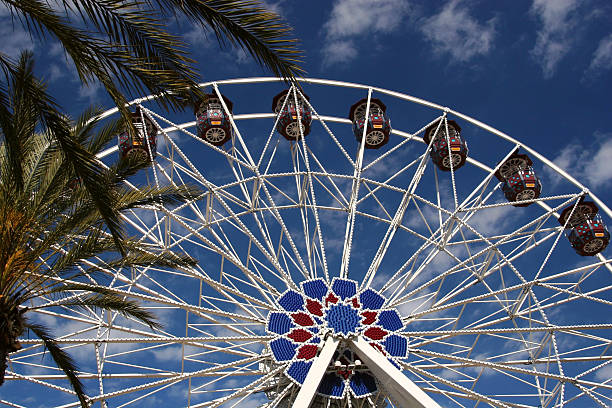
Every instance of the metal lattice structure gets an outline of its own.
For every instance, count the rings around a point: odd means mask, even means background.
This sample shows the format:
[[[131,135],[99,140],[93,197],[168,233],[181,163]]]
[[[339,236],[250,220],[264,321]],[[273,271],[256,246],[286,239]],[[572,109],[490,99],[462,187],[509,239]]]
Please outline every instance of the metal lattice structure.
[[[575,179],[534,150],[502,132],[457,111],[401,93],[369,86],[308,78],[285,94],[285,105],[292,97],[298,131],[290,140],[275,131],[280,116],[265,109],[283,84],[278,78],[249,78],[201,84],[216,94],[231,124],[231,138],[217,147],[198,136],[195,122],[158,113],[151,96],[132,102],[157,129],[157,151],[147,172],[148,181],[159,185],[188,183],[198,185],[204,192],[201,198],[172,209],[160,207],[136,209],[125,218],[130,233],[153,245],[189,253],[200,261],[192,270],[133,269],[130,274],[108,269],[90,282],[111,288],[116,294],[138,300],[159,315],[165,329],[159,332],[117,315],[57,307],[30,314],[56,327],[56,341],[74,356],[94,406],[113,407],[160,405],[199,407],[403,407],[409,405],[428,407],[560,407],[609,406],[612,402],[612,324],[610,320],[612,267],[603,252],[593,257],[579,257],[571,248],[557,219],[562,210],[588,197],[608,222],[612,216],[610,209]],[[79,406],[64,377],[51,363],[39,340],[22,338],[23,349],[11,354],[0,406]],[[366,97],[365,117],[372,98],[383,99],[393,126],[389,140],[382,148],[365,149],[356,139],[346,112],[353,102]],[[495,174],[518,149],[529,154],[544,186],[534,199],[508,203]],[[436,137],[424,143],[423,133],[434,124],[445,136],[450,154],[449,121],[461,122],[461,134],[470,146],[466,164],[457,170],[448,158],[448,171],[439,171],[429,154]],[[300,119],[303,112],[313,115],[308,134],[304,134]],[[118,150],[114,146],[100,155],[103,161],[113,160]],[[232,115],[221,94],[230,96],[234,104]]]

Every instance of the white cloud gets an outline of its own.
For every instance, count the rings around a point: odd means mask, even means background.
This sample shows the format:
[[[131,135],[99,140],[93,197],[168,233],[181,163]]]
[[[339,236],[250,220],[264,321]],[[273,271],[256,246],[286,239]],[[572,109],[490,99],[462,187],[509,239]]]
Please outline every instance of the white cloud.
[[[610,34],[601,40],[596,50],[593,55],[593,58],[590,65],[587,70],[587,74],[592,74],[597,75],[603,71],[608,70],[612,68],[612,34]]]
[[[34,50],[35,44],[29,33],[22,28],[19,22],[11,22],[11,17],[4,16],[4,12],[0,9],[0,33],[0,37],[5,39],[0,44],[0,52],[5,54],[14,59],[18,58],[21,52],[25,50]]]
[[[503,206],[501,207],[496,207],[480,210],[472,217],[468,223],[477,231],[485,236],[491,235],[504,229],[504,228],[512,219],[513,212],[511,206]]]
[[[334,3],[329,20],[324,24],[323,29],[325,36],[325,44],[322,51],[324,65],[331,65],[337,63],[345,62],[355,59],[358,53],[358,47],[356,43],[358,39],[365,39],[366,34],[390,33],[399,28],[409,8],[408,0],[338,0]]]
[[[467,6],[463,5],[461,0],[450,0],[439,13],[428,18],[421,26],[421,30],[426,39],[432,44],[434,51],[438,54],[448,54],[457,62],[465,62],[479,55],[486,55],[492,50],[496,32],[496,19],[492,18],[485,23],[481,23],[472,16]]]
[[[286,0],[271,1],[267,1],[263,0],[261,2],[264,9],[265,7],[265,9],[280,15],[284,14],[283,13],[283,9],[282,5],[285,1]]]
[[[596,371],[596,378],[601,381],[608,381],[611,377],[612,379],[612,364],[604,366]]]
[[[355,59],[358,53],[355,45],[352,40],[340,40],[336,41],[327,42],[323,50],[324,56],[324,65],[332,65],[338,63],[346,62]]]
[[[199,24],[192,24],[188,30],[184,32],[183,37],[187,44],[191,47],[193,54],[197,55],[201,55],[205,53],[208,55],[213,55],[214,60],[218,63],[230,66],[241,65],[246,65],[253,62],[253,58],[241,48],[237,48],[230,45],[220,47],[214,32],[206,26]],[[227,64],[231,61],[231,65]]]
[[[589,147],[576,144],[571,144],[562,149],[553,161],[556,165],[565,170],[571,175],[581,181],[586,187],[593,188],[597,188],[609,184],[612,180],[612,162],[610,159],[612,156],[612,140],[609,135],[596,135],[594,138],[594,143]],[[558,175],[546,167],[545,171],[551,177],[553,184],[558,184],[561,179]]]
[[[61,66],[60,66],[56,64],[50,64],[48,67],[47,74],[47,78],[49,82],[54,82],[64,76],[64,71]]]
[[[541,23],[541,27],[537,33],[536,42],[534,47],[531,51],[533,58],[541,65],[544,77],[548,79],[554,75],[557,66],[560,61],[570,50],[574,42],[575,38],[574,31],[578,23],[575,12],[578,6],[579,0],[534,0],[530,12],[532,15],[536,16]]]
[[[172,362],[177,362],[181,360],[181,351],[182,353],[181,347],[177,346],[167,346],[169,347],[164,347],[153,350],[151,352],[154,356],[156,360],[167,363]]]
[[[190,28],[183,35],[183,36],[187,43],[189,43],[196,53],[199,50],[205,50],[212,47],[214,44],[214,40],[215,36],[213,32],[205,26],[198,24],[192,24]]]

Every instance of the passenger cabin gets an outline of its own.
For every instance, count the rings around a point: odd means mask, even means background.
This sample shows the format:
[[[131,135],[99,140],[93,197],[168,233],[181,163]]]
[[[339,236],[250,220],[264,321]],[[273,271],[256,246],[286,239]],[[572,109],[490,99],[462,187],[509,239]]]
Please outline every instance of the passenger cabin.
[[[119,150],[120,158],[123,159],[129,156],[136,156],[140,157],[144,160],[153,160],[156,155],[156,142],[157,130],[152,121],[143,112],[141,115],[141,110],[137,109],[132,115],[132,122],[136,131],[134,135],[128,129],[124,129],[119,136]]]
[[[226,97],[222,95],[223,100],[229,112],[226,112],[220,99],[216,94],[206,94],[204,99],[195,104],[194,112],[196,117],[196,125],[198,137],[215,146],[219,147],[231,139],[232,133],[232,128],[230,120],[230,116],[233,111],[233,103]]]
[[[391,129],[390,120],[386,113],[386,106],[382,101],[376,98],[370,98],[370,104],[369,113],[366,126],[366,120],[367,98],[363,98],[351,106],[349,114],[349,118],[352,122],[353,133],[359,143],[361,143],[364,133],[365,126],[365,148],[370,149],[378,149],[388,142]]]
[[[560,225],[565,226],[566,235],[572,246],[579,255],[584,256],[592,256],[598,254],[606,248],[610,240],[610,235],[598,212],[598,207],[592,202],[582,200],[577,204],[572,204],[563,210],[559,218]]]
[[[466,142],[461,135],[461,127],[453,120],[438,120],[427,128],[423,137],[425,143],[429,146],[431,142],[430,155],[432,160],[440,170],[447,171],[455,171],[464,165],[467,159],[468,153],[468,148]]]
[[[288,90],[284,90],[273,98],[272,109],[277,115],[277,122],[276,129],[282,136],[288,140],[293,141],[299,140],[302,136],[307,136],[310,132],[312,120],[312,112],[307,102],[311,99],[305,94],[298,94],[296,99],[296,95]]]
[[[525,154],[520,154],[516,151],[505,161],[495,173],[496,178],[502,183],[502,190],[507,200],[512,203],[517,202],[537,199],[541,195],[542,185],[533,168],[533,161]],[[532,202],[516,203],[512,206],[520,207],[524,207],[532,204]]]

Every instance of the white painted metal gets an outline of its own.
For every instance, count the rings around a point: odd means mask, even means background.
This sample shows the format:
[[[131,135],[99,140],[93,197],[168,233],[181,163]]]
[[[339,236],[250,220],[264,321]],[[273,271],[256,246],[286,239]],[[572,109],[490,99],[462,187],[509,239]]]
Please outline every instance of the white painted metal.
[[[585,186],[564,170],[560,168],[554,163],[525,144],[498,130],[476,119],[444,106],[402,93],[381,88],[342,81],[308,78],[304,78],[299,81],[306,83],[335,86],[360,89],[370,89],[375,92],[378,92],[436,109],[452,114],[488,131],[494,135],[498,136],[519,146],[545,164],[561,176],[569,181],[582,190],[588,190]],[[224,85],[276,82],[282,82],[283,79],[275,77],[253,77],[218,81],[204,82],[199,84],[201,88],[213,85],[211,84]],[[607,215],[612,219],[612,210],[592,192],[589,191],[590,196]],[[155,99],[156,97],[151,95],[143,98],[138,98],[129,102],[129,105],[137,104]],[[102,114],[103,118],[117,113],[118,109],[114,108],[106,111]],[[272,114],[256,114],[251,117],[270,117]],[[337,118],[345,123],[350,122],[343,118]]]
[[[309,277],[359,276],[361,288],[374,287],[388,299],[386,306],[400,310],[413,353],[402,365],[413,381],[405,384],[404,376],[374,372],[383,382],[402,383],[362,400],[349,397],[332,402],[340,407],[379,407],[387,400],[410,398],[422,391],[442,406],[544,406],[553,408],[612,404],[612,391],[606,376],[610,366],[610,325],[594,316],[588,323],[568,319],[577,303],[592,310],[612,307],[612,284],[605,269],[612,270],[612,265],[603,255],[576,265],[558,265],[556,256],[569,248],[556,217],[563,208],[576,202],[588,190],[545,158],[509,136],[456,111],[412,96],[379,88],[345,82],[307,79],[305,85],[358,89],[363,97],[375,95],[431,107],[432,117],[405,130],[394,129],[388,146],[368,153],[358,147],[347,118],[327,115],[318,109],[316,99],[305,103],[313,110],[313,134],[291,143],[276,134],[277,116],[263,108],[231,117],[235,137],[223,147],[215,147],[194,135],[195,122],[176,123],[156,111],[150,96],[135,101],[159,129],[158,157],[148,176],[156,184],[192,182],[204,190],[202,199],[173,208],[161,206],[127,212],[125,219],[130,233],[149,245],[191,252],[205,260],[195,269],[174,272],[151,268],[124,271],[100,266],[104,279],[90,278],[89,283],[106,285],[112,293],[141,302],[164,318],[167,328],[162,333],[115,315],[91,310],[74,311],[61,307],[61,300],[42,297],[40,301],[57,307],[46,310],[32,310],[29,314],[55,327],[59,345],[83,363],[82,375],[92,400],[104,406],[138,406],[146,398],[184,395],[187,407],[253,406],[264,397],[261,407],[291,406],[301,392],[311,402],[318,386],[309,384],[300,390],[284,375],[285,365],[273,362],[267,343],[274,338],[264,331],[267,314],[280,308],[276,300],[288,288],[299,290],[299,283]],[[517,146],[567,181],[569,188],[538,199],[524,218],[505,226],[503,217],[487,223],[487,213],[523,214],[504,201],[493,173]],[[421,136],[429,125],[446,126],[445,116],[459,118],[485,130],[492,142],[490,157],[470,156],[465,168],[446,174],[431,171],[431,161]],[[23,339],[24,349],[12,354],[3,391],[16,384],[61,397],[55,405],[74,400],[68,384],[48,360],[40,341]],[[231,94],[231,87],[269,84],[278,93],[278,78],[249,78],[207,83],[215,92]],[[496,376],[513,391],[490,389],[491,376]],[[0,405],[20,406],[9,390]],[[116,145],[98,155],[109,164]],[[612,214],[607,206],[590,193],[605,215]],[[397,243],[415,244],[411,251],[398,251]],[[98,267],[103,260],[93,259],[82,267]],[[387,361],[378,357],[373,372]],[[296,99],[300,91],[294,88],[287,96]],[[337,102],[348,108],[353,97]],[[317,395],[315,405],[329,403]],[[312,371],[307,382],[318,383]]]
[[[339,344],[339,340],[331,336],[328,336],[318,356],[315,360],[304,382],[293,403],[293,408],[309,408],[313,401],[320,383],[328,367]]]
[[[442,407],[424,392],[398,369],[384,356],[379,351],[374,348],[361,336],[351,340],[350,345],[359,356],[368,368],[376,377],[384,388],[390,395],[393,401],[401,407],[428,408],[440,408]]]

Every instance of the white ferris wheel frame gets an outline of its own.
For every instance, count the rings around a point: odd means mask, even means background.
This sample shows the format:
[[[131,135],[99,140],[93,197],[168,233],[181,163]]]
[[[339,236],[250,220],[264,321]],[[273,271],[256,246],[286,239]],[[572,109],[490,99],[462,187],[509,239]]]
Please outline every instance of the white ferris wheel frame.
[[[554,163],[525,144],[494,128],[476,119],[447,107],[402,93],[381,88],[346,82],[311,78],[300,79],[301,83],[351,88],[368,91],[368,107],[373,92],[426,106],[461,119],[509,142],[514,145],[507,157],[519,147],[546,165],[591,198],[607,216],[612,220],[612,210],[601,200],[577,180]],[[439,405],[374,349],[368,346],[364,339],[359,337],[350,342],[353,349],[358,352],[372,372],[388,386],[387,391],[400,406],[412,406],[426,408],[435,408]],[[316,396],[317,387],[338,345],[338,341],[332,337],[328,337],[307,378],[294,400],[294,406],[298,408],[308,408]],[[218,86],[263,83],[283,82],[282,78],[268,77],[244,78],[201,83],[200,87],[212,86],[215,91],[220,94]],[[351,216],[354,221],[357,193],[353,191],[352,204],[345,236],[345,243],[340,276],[347,277],[352,233]],[[169,341],[184,343],[200,341],[213,343],[228,340],[224,338],[211,339],[207,337],[197,338],[165,336],[155,338],[143,337],[136,340],[143,343]],[[239,143],[245,145],[234,121],[277,117],[275,113],[234,114],[230,119]],[[550,378],[565,382],[575,381],[583,389],[583,393],[591,397],[595,401],[601,401],[586,388],[594,384],[574,378],[549,373]],[[488,173],[481,185],[492,177],[498,167],[492,168],[469,156],[467,162]],[[557,327],[551,326],[551,334],[555,330],[590,329],[612,328],[612,324]],[[157,380],[156,385],[170,384],[190,377],[190,375],[206,374],[205,370],[199,374],[188,373],[172,378]],[[319,115],[314,119],[323,122],[351,124],[350,119]],[[353,177],[359,180],[362,163],[364,147],[362,142],[355,161],[356,173]],[[175,130],[194,127],[195,121],[163,128],[165,133]],[[154,100],[154,95],[133,100],[128,105],[136,105]],[[375,277],[375,271],[369,271],[362,285],[368,288]],[[544,201],[535,202],[550,214],[560,215]],[[603,266],[612,272],[612,264],[601,254],[596,255]],[[99,154],[100,160],[117,152],[118,147],[114,146]],[[458,364],[470,364],[475,363],[474,359],[457,357],[454,361]],[[92,399],[101,401],[112,396],[113,392],[104,392],[100,389],[100,395]],[[391,133],[415,140],[410,133],[394,129]],[[136,339],[123,339],[117,338],[104,340],[109,343],[132,342]],[[92,339],[58,339],[58,343],[73,343]],[[118,110],[114,108],[103,112],[101,119],[116,114]],[[266,336],[251,336],[250,341],[264,341],[270,339]],[[500,403],[479,394],[474,394],[484,402]],[[53,378],[50,376],[32,377],[33,381],[41,381]],[[153,299],[145,295],[129,295],[145,301]],[[23,340],[22,344],[40,344],[39,340]],[[224,398],[210,406],[220,406],[228,399]],[[249,164],[256,166],[254,158],[248,157]],[[496,363],[479,363],[495,368]],[[228,111],[224,101],[220,98],[223,108]],[[5,401],[0,399],[0,403],[14,406]],[[117,289],[117,294],[129,294]],[[455,207],[458,207],[457,198],[455,192]],[[523,369],[516,368],[515,372],[521,373]],[[470,389],[461,390],[469,395]],[[168,305],[172,305],[172,301],[163,301]],[[65,407],[77,406],[68,403]],[[497,333],[503,333],[503,329],[498,329]],[[166,210],[171,215],[173,210]],[[435,334],[443,334],[439,330]],[[100,383],[103,378],[99,375]],[[98,367],[100,373],[102,368]]]

